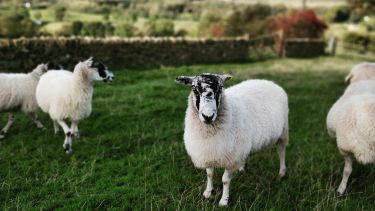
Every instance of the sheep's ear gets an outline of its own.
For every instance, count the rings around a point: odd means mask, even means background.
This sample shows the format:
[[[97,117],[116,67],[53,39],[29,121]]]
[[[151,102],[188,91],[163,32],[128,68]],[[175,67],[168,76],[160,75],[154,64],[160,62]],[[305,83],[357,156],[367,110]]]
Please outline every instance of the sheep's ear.
[[[232,79],[232,76],[230,75],[220,75],[220,77],[224,82],[228,80]]]
[[[194,77],[184,76],[178,76],[175,80],[176,83],[182,84],[187,86],[191,86],[193,81]]]

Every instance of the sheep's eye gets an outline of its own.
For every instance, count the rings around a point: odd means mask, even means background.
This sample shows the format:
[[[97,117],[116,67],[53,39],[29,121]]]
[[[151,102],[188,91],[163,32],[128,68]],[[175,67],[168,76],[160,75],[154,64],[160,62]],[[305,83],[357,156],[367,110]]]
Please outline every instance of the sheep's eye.
[[[196,86],[192,86],[192,90],[193,92],[197,92],[197,90]]]
[[[210,97],[212,96],[212,92],[210,92],[205,96]]]

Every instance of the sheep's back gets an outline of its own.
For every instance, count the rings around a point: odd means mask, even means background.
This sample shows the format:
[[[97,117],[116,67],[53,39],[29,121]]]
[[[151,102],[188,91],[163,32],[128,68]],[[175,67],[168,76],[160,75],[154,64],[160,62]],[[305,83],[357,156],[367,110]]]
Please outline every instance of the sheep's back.
[[[336,119],[337,123],[337,144],[340,151],[351,154],[361,163],[366,163],[375,162],[375,95],[366,93],[368,94],[356,95],[347,99],[342,103],[340,113]]]
[[[256,151],[268,145],[273,143],[279,139],[283,132],[284,128],[288,127],[288,97],[284,90],[279,86],[271,81],[263,80],[248,80],[227,89],[225,93],[228,101],[233,105],[233,123],[237,128],[238,139],[244,142],[251,142],[251,151]]]
[[[35,112],[38,108],[35,97],[35,92],[36,86],[38,81],[27,74],[0,74],[0,111],[8,111],[21,109],[25,112]]]
[[[36,92],[36,96],[38,104],[43,111],[49,113],[53,116],[55,112],[63,115],[68,116],[66,114],[70,111],[63,112],[65,108],[70,108],[69,104],[70,104],[71,100],[70,98],[71,88],[73,73],[68,71],[58,70],[56,71],[49,71],[42,76],[37,87]]]
[[[363,80],[375,80],[375,63],[371,63],[365,62],[367,63],[361,63],[356,65],[351,69],[350,73],[352,78],[351,79],[351,83]]]

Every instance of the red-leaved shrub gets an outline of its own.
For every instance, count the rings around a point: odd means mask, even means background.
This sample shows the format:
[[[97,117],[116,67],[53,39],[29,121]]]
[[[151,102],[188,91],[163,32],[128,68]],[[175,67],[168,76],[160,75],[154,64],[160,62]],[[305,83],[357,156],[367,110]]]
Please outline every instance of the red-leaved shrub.
[[[270,24],[271,28],[277,31],[282,30],[287,38],[321,38],[325,29],[327,29],[326,23],[318,17],[313,10],[307,9],[305,10],[295,10],[290,12],[290,13],[278,16],[271,21]]]
[[[224,29],[221,25],[217,24],[216,24],[212,26],[211,31],[211,36],[214,37],[220,37],[224,36]]]

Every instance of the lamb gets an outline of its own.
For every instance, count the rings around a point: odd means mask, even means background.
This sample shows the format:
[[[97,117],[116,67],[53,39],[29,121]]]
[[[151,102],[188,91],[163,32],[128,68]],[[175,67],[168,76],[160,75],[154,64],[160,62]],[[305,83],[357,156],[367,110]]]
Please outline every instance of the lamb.
[[[285,156],[285,149],[288,142],[288,98],[285,92],[281,87],[270,81],[264,80],[248,80],[224,90],[224,82],[232,78],[231,76],[205,73],[197,76],[180,76],[176,78],[176,82],[193,88],[188,98],[188,105],[185,118],[184,144],[188,154],[196,168],[206,169],[207,177],[207,185],[203,195],[205,198],[209,198],[213,189],[213,178],[214,168],[226,168],[222,177],[223,187],[223,191],[219,206],[225,206],[228,204],[229,196],[229,189],[231,178],[235,172],[244,170],[245,163],[249,154],[257,151],[267,146],[277,142],[280,162],[279,176],[283,177],[286,173]]]
[[[112,82],[114,76],[100,60],[90,57],[88,60],[78,63],[75,67],[73,72],[62,70],[50,71],[42,76],[36,90],[36,98],[38,104],[43,111],[49,114],[54,123],[55,135],[59,130],[59,125],[64,129],[65,137],[63,147],[67,154],[72,154],[72,138],[79,138],[78,122],[90,115],[92,108],[91,104],[93,92],[93,81],[98,80],[108,82]],[[65,122],[66,118],[71,120],[71,126],[70,129]]]
[[[349,83],[349,82],[351,83],[362,80],[375,80],[375,63],[363,62],[365,63],[361,63],[354,66],[353,67],[348,75],[346,76],[345,81]]]
[[[31,118],[38,128],[45,129],[43,125],[38,119],[37,112],[39,108],[36,100],[35,93],[36,87],[40,78],[48,69],[48,65],[44,64],[40,64],[31,72],[27,74],[21,73],[0,73],[0,111],[5,112],[9,112],[8,122],[5,126],[0,132],[0,139],[3,139],[14,122],[15,120],[15,112],[19,110],[26,114]]]
[[[348,180],[351,173],[353,160],[357,160],[359,163],[366,164],[375,162],[375,150],[374,146],[375,142],[375,81],[371,80],[363,80],[349,85],[342,96],[338,99],[329,111],[327,118],[327,127],[328,133],[332,138],[336,138],[338,149],[340,153],[344,158],[345,162],[342,179],[337,191],[340,196],[345,192]]]

